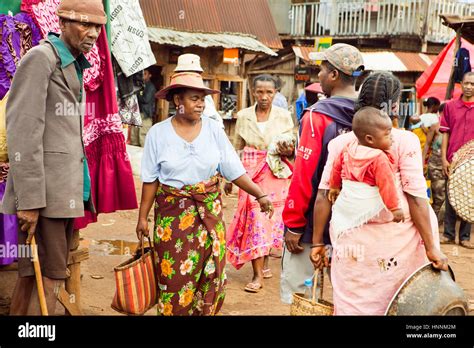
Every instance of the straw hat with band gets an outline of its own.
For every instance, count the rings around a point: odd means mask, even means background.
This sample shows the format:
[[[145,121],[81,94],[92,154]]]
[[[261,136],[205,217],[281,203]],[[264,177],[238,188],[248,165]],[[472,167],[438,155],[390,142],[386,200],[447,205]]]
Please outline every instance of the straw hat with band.
[[[101,0],[61,0],[61,1],[57,10],[56,13],[59,17],[68,20],[85,23],[89,23],[103,25],[107,23],[107,17],[105,13],[103,4]]]
[[[172,75],[170,85],[156,93],[156,98],[162,99],[166,99],[171,91],[180,88],[193,89],[203,91],[206,95],[213,94],[217,94],[221,92],[213,89],[206,87],[200,74],[192,72],[183,72]]]

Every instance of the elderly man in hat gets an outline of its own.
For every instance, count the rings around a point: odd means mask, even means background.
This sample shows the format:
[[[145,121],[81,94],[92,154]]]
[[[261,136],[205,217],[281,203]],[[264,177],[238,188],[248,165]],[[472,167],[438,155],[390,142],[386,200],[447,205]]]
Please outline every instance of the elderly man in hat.
[[[21,61],[13,81],[7,106],[7,140],[11,169],[3,202],[3,213],[16,214],[19,220],[19,245],[29,244],[34,236],[36,241],[48,312],[54,314],[58,290],[66,277],[68,254],[72,239],[74,218],[83,216],[85,209],[94,210],[91,201],[90,180],[82,136],[85,95],[83,85],[83,71],[91,66],[84,55],[92,49],[101,31],[102,26],[107,20],[101,0],[62,0],[57,11],[60,21],[61,34],[50,33],[40,45],[30,50]],[[19,255],[18,268],[19,276],[14,292],[11,305],[11,315],[40,315],[39,300],[34,277],[35,273],[31,256]]]

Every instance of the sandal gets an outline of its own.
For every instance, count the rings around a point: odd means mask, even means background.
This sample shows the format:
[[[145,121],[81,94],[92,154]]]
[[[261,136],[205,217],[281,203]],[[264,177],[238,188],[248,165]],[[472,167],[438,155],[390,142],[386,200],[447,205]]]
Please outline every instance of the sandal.
[[[273,276],[270,269],[263,269],[263,278],[266,279],[272,278]]]
[[[262,284],[261,284],[257,282],[251,282],[247,284],[244,289],[245,291],[253,293],[257,293],[263,288]]]

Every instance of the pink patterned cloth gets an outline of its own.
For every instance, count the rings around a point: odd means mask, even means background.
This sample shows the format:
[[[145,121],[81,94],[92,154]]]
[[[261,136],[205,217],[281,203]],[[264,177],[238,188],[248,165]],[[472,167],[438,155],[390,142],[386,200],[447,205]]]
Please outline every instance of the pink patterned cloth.
[[[362,226],[348,231],[338,238],[330,226],[330,232],[333,249],[331,276],[335,309],[334,315],[383,315],[394,294],[403,282],[417,269],[428,262],[423,242],[411,218],[406,194],[427,199],[426,182],[423,176],[422,157],[418,138],[413,133],[396,129],[392,130],[393,141],[392,150],[395,160],[398,193],[405,216],[405,223],[392,223],[392,214],[386,209]],[[324,170],[319,189],[329,189],[329,180],[333,162],[340,154],[345,146],[356,139],[354,132],[339,136],[330,142],[328,148],[328,159]],[[439,245],[438,224],[435,213],[430,206],[430,219],[435,245]]]
[[[43,38],[46,38],[49,32],[60,33],[59,19],[55,12],[61,0],[22,0],[21,11],[28,13],[38,27],[40,28]],[[84,71],[84,84],[86,91],[93,91],[97,89],[102,82],[104,75],[104,64],[99,54],[99,50],[96,43],[89,53],[85,55],[92,67]]]
[[[249,147],[245,147],[243,151],[243,156],[242,161],[247,173],[258,186],[266,193],[273,204],[274,208],[274,213],[271,219],[266,215],[260,211],[260,207],[257,201],[251,196],[243,190],[239,190],[239,195],[238,206],[232,223],[227,231],[227,259],[237,269],[241,268],[245,263],[260,257],[269,255],[271,248],[278,249],[282,249],[283,241],[283,232],[284,226],[282,218],[282,212],[289,187],[290,179],[279,179],[274,176],[266,161],[267,151],[253,149]]]
[[[122,123],[118,112],[112,63],[108,48],[106,33],[103,29],[97,42],[100,55],[105,67],[103,83],[95,91],[86,93],[86,106],[83,136],[91,179],[91,189],[93,202],[98,213],[109,213],[118,210],[136,209],[138,206],[130,161],[126,151],[125,139],[122,130]],[[75,219],[75,229],[85,228],[89,222],[97,222],[97,215],[86,211],[85,217]]]

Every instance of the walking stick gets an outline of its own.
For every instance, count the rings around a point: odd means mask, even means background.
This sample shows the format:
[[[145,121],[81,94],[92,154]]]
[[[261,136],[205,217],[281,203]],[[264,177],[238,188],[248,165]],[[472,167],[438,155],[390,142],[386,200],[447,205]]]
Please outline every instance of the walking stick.
[[[37,249],[37,246],[35,241],[35,237],[33,235],[31,242],[31,246],[32,250],[35,250],[33,257],[33,262],[35,274],[37,288],[39,301],[41,310],[41,314],[44,316],[48,316],[48,311],[46,301],[43,284],[42,277],[39,260]]]

